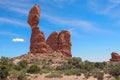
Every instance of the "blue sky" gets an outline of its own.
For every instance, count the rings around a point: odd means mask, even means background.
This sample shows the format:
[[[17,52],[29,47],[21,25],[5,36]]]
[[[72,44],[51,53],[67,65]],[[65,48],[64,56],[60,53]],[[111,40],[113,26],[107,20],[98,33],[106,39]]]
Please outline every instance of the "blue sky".
[[[46,37],[52,32],[55,31],[68,30],[71,32],[72,48],[72,55],[75,56],[80,57],[84,60],[97,61],[107,61],[109,60],[111,56],[111,52],[116,52],[120,53],[120,14],[120,0],[0,0],[0,56],[14,57],[29,52],[31,30],[28,24],[27,25],[27,20],[29,11],[36,3],[40,5],[41,9],[40,19],[40,23],[39,24],[40,30],[44,32]]]

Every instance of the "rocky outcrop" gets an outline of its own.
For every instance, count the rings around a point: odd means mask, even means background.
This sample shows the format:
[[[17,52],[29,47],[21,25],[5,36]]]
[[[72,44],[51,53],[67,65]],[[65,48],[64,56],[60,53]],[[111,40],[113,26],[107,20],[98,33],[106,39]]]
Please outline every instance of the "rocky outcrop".
[[[47,44],[51,47],[53,51],[59,51],[64,55],[66,55],[70,57],[72,56],[71,53],[71,43],[70,36],[70,32],[65,30],[62,30],[59,34],[58,32],[54,32],[50,35],[46,41]]]
[[[57,51],[59,48],[58,44],[59,45],[58,39],[59,33],[57,32],[53,32],[48,38],[46,41],[47,44],[51,47],[53,51]]]
[[[50,52],[59,52],[59,53],[68,57],[71,57],[72,56],[71,51],[71,46],[70,33],[69,31],[63,30],[59,33],[58,32],[54,32],[50,35],[46,41],[45,42],[45,37],[44,33],[40,31],[38,26],[40,17],[40,9],[39,5],[36,5],[30,10],[28,19],[28,23],[30,26],[32,30],[32,33],[30,41],[30,53],[37,53],[42,54],[47,53],[45,54],[50,54]]]
[[[120,61],[120,55],[118,53],[114,52],[111,53],[111,57],[110,61]]]
[[[59,42],[58,40],[59,44],[59,50],[66,55],[70,57],[72,56],[71,53],[71,43],[70,36],[70,32],[65,30],[62,30],[59,34],[59,40],[58,38]]]
[[[39,22],[40,14],[40,9],[39,5],[36,5],[30,10],[28,19],[28,23],[30,26],[32,30],[32,33],[30,41],[30,52],[33,53],[47,53],[47,52],[49,48],[45,41],[45,37],[44,33],[40,31],[38,26],[37,26]]]

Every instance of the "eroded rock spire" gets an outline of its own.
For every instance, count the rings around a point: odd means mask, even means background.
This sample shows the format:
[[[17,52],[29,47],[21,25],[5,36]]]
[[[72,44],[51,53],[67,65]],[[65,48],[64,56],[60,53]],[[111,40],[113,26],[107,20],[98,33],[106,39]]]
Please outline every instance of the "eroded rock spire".
[[[30,10],[28,19],[28,23],[30,26],[32,30],[32,33],[30,41],[30,52],[33,53],[47,53],[48,50],[48,46],[45,41],[45,37],[44,33],[40,31],[38,25],[40,17],[40,9],[39,5],[35,4],[37,5],[33,6],[34,7]]]

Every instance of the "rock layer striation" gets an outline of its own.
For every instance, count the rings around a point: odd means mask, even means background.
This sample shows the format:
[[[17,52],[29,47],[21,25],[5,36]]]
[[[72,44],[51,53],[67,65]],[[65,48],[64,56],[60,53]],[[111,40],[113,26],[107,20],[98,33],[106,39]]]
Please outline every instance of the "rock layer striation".
[[[47,54],[51,54],[49,53],[54,51],[59,52],[68,57],[71,57],[72,56],[71,51],[71,43],[70,36],[71,36],[69,31],[65,30],[62,30],[59,34],[58,32],[54,32],[49,36],[47,40],[45,40],[45,36],[43,32],[40,30],[38,26],[40,17],[40,6],[36,4],[37,5],[33,6],[34,7],[30,10],[28,19],[28,23],[30,26],[32,30],[32,32],[30,42],[30,53],[45,54],[43,53]]]

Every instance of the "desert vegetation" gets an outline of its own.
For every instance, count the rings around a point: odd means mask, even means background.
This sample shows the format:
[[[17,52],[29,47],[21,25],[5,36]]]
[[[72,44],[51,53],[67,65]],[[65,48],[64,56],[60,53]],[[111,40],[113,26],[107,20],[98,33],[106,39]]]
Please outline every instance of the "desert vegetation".
[[[104,74],[110,74],[110,78],[108,79],[113,80],[119,80],[120,78],[119,79],[120,71],[120,63],[118,62],[92,62],[85,60],[87,61],[82,61],[82,59],[78,57],[79,58],[75,57],[69,58],[67,61],[59,63],[59,65],[55,67],[53,67],[49,66],[48,62],[45,60],[41,61],[41,64],[40,65],[32,63],[33,64],[29,64],[27,60],[22,60],[20,61],[16,64],[11,61],[12,60],[6,57],[1,57],[0,60],[0,80],[28,80],[27,77],[30,74],[48,74],[44,77],[49,78],[62,78],[64,74],[65,75],[69,76],[72,75],[81,76],[81,74],[84,74],[86,78],[86,79],[92,76],[95,78],[97,78],[99,80],[103,80],[104,78]],[[51,62],[53,60],[49,61],[52,63],[49,64],[56,64],[53,62]]]

